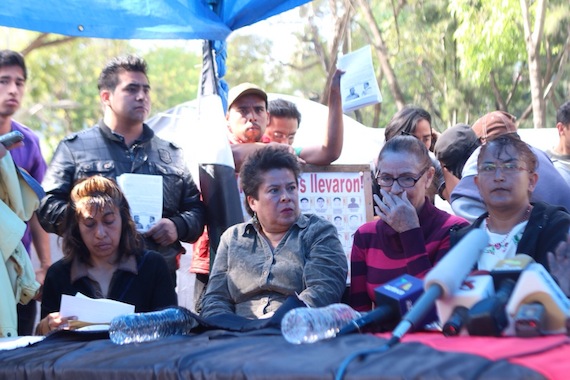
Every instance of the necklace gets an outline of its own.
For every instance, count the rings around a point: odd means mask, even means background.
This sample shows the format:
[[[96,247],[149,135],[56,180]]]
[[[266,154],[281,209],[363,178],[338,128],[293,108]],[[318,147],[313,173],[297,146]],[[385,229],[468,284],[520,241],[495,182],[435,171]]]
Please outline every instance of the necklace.
[[[528,220],[532,206],[529,204],[526,209],[525,212],[521,218],[515,224],[515,226],[523,222],[524,221]],[[490,227],[489,227],[491,223],[490,215],[488,215],[486,219],[486,226],[488,231],[491,232]],[[493,232],[500,235],[502,235],[499,233]],[[511,230],[512,232],[512,227]]]
[[[508,247],[512,234],[512,239],[517,245],[522,235],[522,229],[516,227],[525,221],[528,220],[532,206],[528,205],[525,212],[523,216],[503,238],[500,242],[489,242],[490,253],[494,253],[501,250],[505,251]],[[486,219],[486,229],[491,236],[502,236],[503,234],[492,232],[490,228],[490,218],[489,215]]]

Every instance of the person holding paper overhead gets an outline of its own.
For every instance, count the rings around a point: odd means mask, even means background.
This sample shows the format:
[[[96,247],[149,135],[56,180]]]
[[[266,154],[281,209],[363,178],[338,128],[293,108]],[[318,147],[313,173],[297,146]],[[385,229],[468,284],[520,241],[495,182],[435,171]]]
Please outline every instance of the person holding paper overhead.
[[[331,82],[329,93],[327,128],[321,144],[293,148],[294,139],[301,122],[301,114],[294,103],[283,99],[276,99],[268,102],[267,94],[259,87],[250,83],[243,83],[230,89],[228,96],[228,110],[226,116],[228,131],[228,139],[230,143],[237,172],[249,155],[267,146],[266,144],[286,146],[304,163],[318,165],[328,165],[339,158],[342,151],[344,127],[340,89],[340,79],[343,74],[342,70],[336,70]],[[210,267],[210,247],[208,237],[205,232],[203,236],[194,247],[193,256],[190,272],[196,274],[195,292],[196,310],[200,310],[200,300],[207,284]]]
[[[230,90],[228,102],[228,111],[226,117],[228,121],[229,138],[236,167],[238,171],[248,155],[262,148],[268,143],[278,143],[293,146],[295,137],[301,122],[301,114],[294,103],[283,99],[277,99],[267,102],[267,94],[259,87],[247,83],[238,85]],[[331,81],[329,92],[327,128],[322,143],[308,146],[291,148],[291,152],[298,156],[302,162],[315,165],[328,165],[340,157],[342,150],[344,129],[340,85],[340,79],[344,72],[337,69]],[[268,111],[257,116],[250,112],[247,103],[256,102],[258,106],[264,103],[268,106]],[[243,115],[244,107],[248,112]]]
[[[62,245],[64,257],[49,268],[44,284],[41,308],[41,320],[36,330],[37,334],[45,334],[68,323],[71,316],[60,315],[61,296],[65,294],[74,296],[79,293],[91,298],[107,298],[134,305],[136,312],[148,312],[177,304],[177,296],[170,278],[165,260],[156,252],[144,249],[142,238],[136,231],[135,222],[131,216],[128,202],[115,181],[99,176],[94,176],[78,182],[72,190],[63,225]]]
[[[182,150],[173,143],[160,139],[144,122],[150,111],[151,101],[146,61],[138,57],[128,56],[113,58],[101,72],[98,82],[99,93],[104,109],[103,119],[94,127],[68,136],[59,145],[48,168],[43,184],[47,195],[42,201],[38,212],[42,226],[46,231],[62,235],[65,231],[63,221],[71,189],[76,180],[98,174],[113,180],[125,173],[161,176],[163,189],[162,215],[152,228],[144,233],[146,247],[157,251],[165,257],[174,284],[179,255],[185,252],[179,241],[193,243],[203,232],[205,221],[205,210],[198,190],[185,163]]]

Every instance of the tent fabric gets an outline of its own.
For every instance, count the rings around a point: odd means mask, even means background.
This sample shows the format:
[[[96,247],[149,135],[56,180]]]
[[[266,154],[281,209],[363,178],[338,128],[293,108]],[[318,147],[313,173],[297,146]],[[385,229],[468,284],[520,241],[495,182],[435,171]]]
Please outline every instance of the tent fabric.
[[[56,33],[70,36],[115,39],[192,39],[225,40],[232,31],[259,21],[306,3],[311,0],[234,0],[228,1],[218,0],[219,4],[213,4],[219,10],[218,14],[207,5],[217,1],[199,0],[92,0],[88,2],[51,0],[3,0],[0,9],[0,25],[48,33]]]

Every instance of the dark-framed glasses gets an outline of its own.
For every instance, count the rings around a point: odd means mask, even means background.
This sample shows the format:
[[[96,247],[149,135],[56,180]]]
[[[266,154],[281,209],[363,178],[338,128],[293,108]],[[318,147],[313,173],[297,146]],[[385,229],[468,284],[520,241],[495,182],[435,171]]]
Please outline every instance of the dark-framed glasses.
[[[522,165],[517,161],[508,161],[510,162],[496,163],[484,163],[478,166],[478,170],[479,174],[486,175],[495,175],[497,170],[500,169],[502,173],[507,174],[512,174],[517,173],[521,171],[527,171],[528,169],[523,165]]]
[[[394,181],[398,182],[399,186],[403,188],[410,188],[415,186],[415,185],[429,168],[430,166],[426,167],[415,177],[408,175],[395,178],[390,176],[379,173],[376,179],[379,186],[384,187],[389,187],[393,185]]]

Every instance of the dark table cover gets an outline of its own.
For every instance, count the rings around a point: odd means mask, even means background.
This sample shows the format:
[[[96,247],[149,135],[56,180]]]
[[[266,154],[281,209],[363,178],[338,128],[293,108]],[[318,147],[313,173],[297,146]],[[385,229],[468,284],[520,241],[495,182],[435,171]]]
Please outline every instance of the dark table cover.
[[[99,339],[105,334],[93,335],[63,332],[36,344],[14,350],[0,351],[0,379],[71,379],[75,380],[104,379],[333,379],[342,361],[356,350],[379,348],[387,339],[388,335],[350,335],[307,345],[294,345],[286,342],[274,328],[247,333],[235,333],[215,330],[196,335],[168,337],[152,342],[119,346],[106,339]],[[570,377],[570,346],[565,336],[526,339],[518,338],[476,338],[464,337],[446,338],[439,334],[409,334],[402,343],[383,353],[372,354],[350,364],[344,379],[553,379]]]

